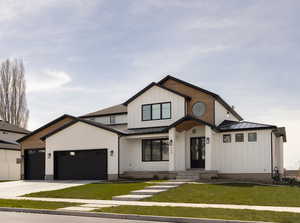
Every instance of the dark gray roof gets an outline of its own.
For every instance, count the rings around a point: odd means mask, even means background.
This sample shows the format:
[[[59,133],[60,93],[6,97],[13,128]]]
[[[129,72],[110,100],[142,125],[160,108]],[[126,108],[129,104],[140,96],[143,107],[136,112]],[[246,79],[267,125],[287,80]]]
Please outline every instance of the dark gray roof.
[[[16,150],[20,150],[19,144],[13,141],[6,140],[2,139],[0,139],[0,149]]]
[[[30,133],[30,131],[28,130],[17,126],[9,123],[5,121],[1,120],[0,121],[0,130],[4,131],[8,131],[17,133],[26,134]]]
[[[167,127],[153,127],[151,128],[146,128],[130,129],[122,130],[122,133],[123,131],[125,135],[131,135],[148,134],[163,133],[167,133],[168,131]]]
[[[126,114],[127,112],[127,107],[121,104],[119,105],[117,105],[102,109],[95,112],[89,113],[79,117],[82,117],[80,118],[89,117],[93,117],[109,115],[118,114]]]
[[[240,122],[225,120],[217,127],[221,132],[231,131],[246,130],[251,130],[268,129],[273,129],[277,128],[276,126],[267,124],[256,123],[244,121]]]

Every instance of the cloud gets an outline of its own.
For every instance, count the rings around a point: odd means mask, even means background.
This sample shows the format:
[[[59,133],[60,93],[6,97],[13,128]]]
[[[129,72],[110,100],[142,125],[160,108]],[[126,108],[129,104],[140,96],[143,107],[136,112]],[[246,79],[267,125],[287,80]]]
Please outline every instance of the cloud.
[[[44,91],[62,88],[66,85],[72,81],[71,76],[67,73],[62,71],[46,70],[45,71],[39,72],[29,73],[27,76],[27,91],[29,92]]]

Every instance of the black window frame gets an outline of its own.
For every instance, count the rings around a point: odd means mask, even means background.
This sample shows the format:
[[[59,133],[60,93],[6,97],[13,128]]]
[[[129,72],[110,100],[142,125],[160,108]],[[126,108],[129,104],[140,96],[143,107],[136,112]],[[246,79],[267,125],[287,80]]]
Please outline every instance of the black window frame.
[[[148,121],[163,120],[167,120],[172,118],[172,106],[171,102],[163,102],[159,103],[145,104],[142,104],[141,109],[141,120],[144,121]],[[167,118],[163,118],[162,109],[162,105],[165,104],[170,104],[170,116]],[[157,119],[153,119],[152,117],[153,105],[160,105],[160,117]],[[144,119],[143,112],[145,106],[150,106],[150,119]]]
[[[257,138],[257,132],[249,132],[248,135],[248,142],[257,142],[258,141]],[[255,134],[256,135],[255,140],[256,141],[250,141],[250,136],[249,138],[250,134]]]
[[[231,143],[232,141],[232,135],[230,134],[223,134],[223,143]],[[226,136],[230,136],[230,140],[231,141],[227,142],[224,140]]]
[[[163,158],[163,143],[161,142],[166,141],[168,141],[168,138],[160,138],[156,139],[143,139],[142,142],[142,162],[165,162],[169,161],[169,159],[165,160]],[[153,141],[160,141],[160,160],[153,160],[152,152],[153,148],[152,140]],[[147,142],[145,141],[151,142],[150,145],[150,160],[145,160],[144,157],[144,142]],[[169,143],[168,146],[168,154],[170,150],[169,149]]]
[[[235,136],[235,142],[240,143],[244,142],[245,141],[244,137],[245,139],[244,133],[236,133]],[[238,135],[242,135],[242,141],[238,141],[237,138]]]

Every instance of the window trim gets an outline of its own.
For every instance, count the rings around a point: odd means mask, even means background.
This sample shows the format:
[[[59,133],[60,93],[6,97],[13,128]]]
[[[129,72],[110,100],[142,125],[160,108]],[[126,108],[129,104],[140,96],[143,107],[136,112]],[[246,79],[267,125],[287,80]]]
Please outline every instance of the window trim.
[[[258,140],[258,139],[257,135],[258,137],[257,132],[249,132],[248,135],[248,142],[253,143],[257,142]],[[256,136],[255,141],[250,141],[249,139],[249,135],[251,134],[255,134]]]
[[[245,137],[244,133],[235,133],[235,142],[237,143],[241,143],[245,142]],[[237,141],[237,135],[243,135],[243,140],[241,141]]]
[[[149,104],[142,104],[141,107],[141,120],[144,121],[150,121],[165,120],[172,119],[172,103],[170,101],[168,102],[155,103]],[[160,118],[156,119],[152,119],[152,109],[153,111],[152,106],[154,105],[160,105]],[[165,104],[170,104],[170,117],[166,118],[163,118],[162,115],[162,105]],[[144,119],[143,112],[144,105],[145,106],[150,106],[150,119]]]
[[[222,139],[223,143],[232,143],[232,134],[223,134],[223,141]],[[224,139],[225,136],[230,136],[230,142],[225,142]]]
[[[163,152],[162,141],[167,140],[169,139],[167,138],[157,138],[155,139],[142,139],[141,144],[142,142],[142,162],[168,162],[169,160],[170,159],[166,160],[163,160]],[[152,141],[157,141],[159,140],[160,142],[160,160],[153,160],[152,157]],[[144,142],[147,141],[151,141],[150,146],[150,153],[151,155],[150,160],[145,160],[144,157]],[[169,143],[168,146],[168,152],[170,151],[169,148]]]

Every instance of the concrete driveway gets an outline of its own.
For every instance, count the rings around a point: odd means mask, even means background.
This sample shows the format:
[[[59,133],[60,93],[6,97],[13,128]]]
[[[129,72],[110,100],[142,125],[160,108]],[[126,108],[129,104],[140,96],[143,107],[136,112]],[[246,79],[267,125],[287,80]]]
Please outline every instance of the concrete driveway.
[[[0,198],[11,198],[21,196],[30,193],[38,192],[43,191],[55,190],[62,189],[70,187],[83,185],[91,183],[96,181],[13,181],[9,182],[0,182]]]

